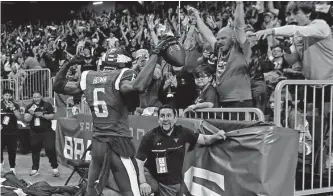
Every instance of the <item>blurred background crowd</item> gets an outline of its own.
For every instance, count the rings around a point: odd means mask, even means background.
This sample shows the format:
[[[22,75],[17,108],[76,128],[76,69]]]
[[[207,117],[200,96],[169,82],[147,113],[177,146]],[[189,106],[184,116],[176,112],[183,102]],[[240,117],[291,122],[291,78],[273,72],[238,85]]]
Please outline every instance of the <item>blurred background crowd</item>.
[[[135,61],[140,55],[149,54],[151,48],[159,35],[160,24],[168,24],[174,33],[177,34],[178,25],[178,19],[177,10],[178,2],[172,2],[168,3],[160,2],[116,2],[112,10],[105,10],[103,4],[94,6],[93,8],[99,8],[99,13],[91,9],[82,9],[88,4],[94,4],[91,2],[34,2],[24,2],[20,3],[2,2],[1,41],[1,79],[17,79],[22,82],[19,88],[26,88],[23,84],[27,77],[31,72],[26,71],[30,69],[40,69],[45,68],[49,69],[51,73],[51,77],[55,75],[61,66],[76,55],[84,56],[88,63],[85,67],[77,66],[73,67],[67,75],[72,80],[78,80],[82,71],[86,69],[90,69],[97,70],[98,59],[110,48],[117,48]],[[28,14],[27,18],[14,16],[19,12],[23,15]]]
[[[223,73],[224,67],[219,60],[218,54],[200,31],[197,23],[198,17],[189,10],[189,5],[199,12],[199,17],[215,37],[222,27],[234,27],[236,2],[180,2],[180,8],[178,2],[129,2],[117,9],[96,11],[85,9],[78,10],[76,5],[68,4],[50,9],[52,5],[48,4],[49,10],[53,10],[52,18],[38,18],[38,12],[33,20],[13,20],[13,16],[18,12],[8,14],[1,22],[1,79],[19,79],[19,89],[26,88],[23,83],[31,72],[26,70],[46,68],[50,70],[51,77],[55,75],[61,66],[76,55],[84,56],[86,64],[82,66],[74,66],[68,73],[68,79],[73,80],[79,80],[81,72],[88,69],[98,70],[99,61],[103,54],[110,48],[116,48],[132,58],[132,68],[139,72],[148,60],[151,49],[157,44],[162,32],[167,28],[176,36],[186,51],[186,60],[185,67],[181,70],[161,60],[155,71],[153,82],[146,91],[140,94],[140,103],[135,114],[142,115],[154,115],[157,107],[165,103],[172,103],[178,110],[193,111],[200,108],[223,107],[256,107],[262,110],[268,119],[272,120],[273,97],[272,92],[279,81],[286,79],[314,79],[305,77],[302,73],[302,60],[295,60],[291,50],[294,40],[288,37],[270,36],[266,39],[259,40],[251,34],[261,30],[292,24],[297,25],[297,21],[287,9],[288,2],[260,2],[244,2],[244,14],[245,30],[251,45],[252,54],[245,75],[249,77],[251,82],[250,90],[252,95],[234,100],[239,103],[223,105],[223,89],[218,89],[215,78]],[[316,12],[316,18],[325,20],[331,28],[333,24],[333,9],[332,2],[308,2],[308,8],[310,12]],[[26,15],[28,8],[22,8],[19,11]],[[21,99],[29,95],[20,94]],[[291,102],[298,102],[291,97]],[[74,102],[79,103],[81,98]],[[6,11],[12,12],[11,8]],[[41,15],[43,11],[39,9]]]

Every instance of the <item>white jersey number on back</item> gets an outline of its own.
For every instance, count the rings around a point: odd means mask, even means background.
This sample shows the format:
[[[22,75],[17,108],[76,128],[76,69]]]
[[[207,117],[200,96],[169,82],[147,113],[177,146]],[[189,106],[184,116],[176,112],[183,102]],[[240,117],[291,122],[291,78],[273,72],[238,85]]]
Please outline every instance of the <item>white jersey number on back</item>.
[[[98,93],[105,93],[105,88],[95,88],[93,91],[93,104],[95,113],[97,117],[108,117],[108,111],[106,102],[103,100],[99,100],[98,97]],[[100,108],[102,109],[102,112],[100,112]],[[99,107],[100,105],[101,107]]]

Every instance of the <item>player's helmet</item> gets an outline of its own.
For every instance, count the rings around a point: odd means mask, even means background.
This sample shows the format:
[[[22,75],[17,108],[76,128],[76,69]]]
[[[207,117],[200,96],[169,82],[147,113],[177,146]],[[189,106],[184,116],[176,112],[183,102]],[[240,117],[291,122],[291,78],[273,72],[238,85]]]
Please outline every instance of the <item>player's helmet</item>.
[[[102,64],[100,68],[100,70],[104,71],[105,70],[112,70],[121,69],[127,67],[131,67],[132,63],[132,59],[128,56],[118,49],[114,48],[111,48],[106,52],[105,57],[106,58],[102,57]]]

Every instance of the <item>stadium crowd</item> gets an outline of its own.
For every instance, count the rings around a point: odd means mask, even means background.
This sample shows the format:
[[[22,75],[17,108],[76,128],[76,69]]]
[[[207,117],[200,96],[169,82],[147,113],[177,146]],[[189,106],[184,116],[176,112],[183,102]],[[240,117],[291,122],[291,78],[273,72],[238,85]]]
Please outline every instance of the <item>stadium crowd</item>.
[[[156,40],[155,37],[163,27],[158,25],[168,23],[177,35],[178,23],[177,7],[172,4],[165,6],[160,2],[150,3],[146,3],[143,9],[144,13],[137,12],[133,9],[131,9],[103,12],[102,16],[95,12],[86,10],[78,12],[72,10],[72,19],[56,23],[55,21],[41,22],[41,20],[33,21],[28,24],[17,25],[10,22],[1,25],[2,38],[1,41],[1,79],[17,79],[23,83],[30,73],[25,70],[47,68],[51,71],[51,76],[54,76],[62,65],[76,55],[85,56],[86,59],[92,59],[84,66],[75,66],[68,72],[68,77],[73,80],[78,80],[80,73],[86,69],[97,69],[98,60],[109,48],[116,47],[134,60],[147,53]],[[19,88],[23,89],[23,84],[19,83]],[[32,93],[28,94],[31,98]],[[152,27],[154,32],[152,33]]]
[[[232,76],[238,84],[236,89],[226,90],[225,85],[220,85],[226,62],[219,51],[215,49],[208,39],[212,35],[218,35],[219,30],[225,27],[234,27],[236,3],[232,2],[181,2],[181,8],[162,6],[158,3],[154,3],[155,9],[161,11],[139,13],[129,9],[120,11],[105,12],[101,15],[86,10],[82,12],[72,12],[73,19],[56,24],[53,22],[45,24],[38,22],[16,26],[10,23],[0,25],[2,34],[1,61],[1,79],[16,79],[20,81],[18,87],[20,92],[25,88],[24,83],[30,73],[25,70],[47,68],[51,70],[51,76],[55,75],[61,66],[76,55],[80,55],[87,60],[84,66],[72,66],[67,76],[71,80],[79,80],[81,72],[88,69],[97,70],[103,56],[109,48],[117,48],[133,60],[132,68],[139,72],[148,60],[151,49],[158,41],[166,27],[171,29],[186,51],[186,61],[184,70],[168,65],[163,59],[156,68],[153,81],[147,90],[140,94],[140,101],[136,114],[151,115],[156,113],[156,108],[171,101],[177,109],[183,109],[187,112],[202,108],[219,107],[257,107],[263,111],[268,120],[272,120],[273,94],[275,86],[280,80],[289,79],[332,79],[332,65],[316,68],[309,62],[316,62],[311,54],[306,56],[302,41],[302,36],[267,36],[267,39],[258,39],[253,34],[258,31],[288,25],[297,25],[297,12],[301,11],[311,15],[309,22],[315,19],[324,19],[332,29],[333,23],[333,9],[330,2],[301,2],[297,3],[279,2],[244,2],[243,22],[247,38],[250,42],[251,54],[247,63],[248,65],[239,76],[246,79],[242,83],[236,75]],[[324,25],[324,36],[329,37],[332,31]],[[328,60],[332,58],[332,51],[328,51]],[[225,94],[226,91],[233,91],[230,96]],[[327,74],[314,73],[318,70]],[[322,49],[318,49],[319,53],[323,53]],[[220,81],[215,80],[221,76]],[[332,41],[328,41],[329,47]],[[78,96],[76,103],[80,101]],[[223,84],[229,85],[228,81]],[[302,35],[308,37],[312,35]]]
[[[149,115],[155,112],[157,107],[171,100],[176,108],[190,111],[201,108],[214,107],[256,107],[262,110],[267,117],[271,113],[272,99],[271,95],[277,83],[284,79],[332,79],[331,72],[321,78],[314,78],[302,71],[302,51],[301,47],[296,48],[299,55],[295,55],[292,45],[297,42],[300,47],[301,38],[295,39],[284,36],[269,36],[265,39],[258,40],[252,34],[260,30],[283,26],[289,24],[297,24],[296,16],[289,11],[300,9],[311,14],[312,19],[323,19],[332,27],[333,8],[323,2],[319,4],[313,3],[303,3],[291,4],[279,2],[244,2],[244,16],[245,30],[247,37],[251,42],[251,55],[247,69],[243,74],[250,78],[250,86],[244,87],[237,91],[239,97],[229,97],[226,104],[221,91],[216,85],[215,79],[224,72],[220,54],[213,47],[200,29],[207,27],[214,36],[224,27],[234,27],[235,12],[236,4],[232,2],[181,2],[181,9],[163,6],[161,13],[137,13],[130,10],[104,12],[101,16],[87,10],[79,13],[73,12],[73,19],[56,24],[53,22],[48,24],[34,23],[15,26],[9,23],[0,25],[2,29],[1,67],[1,79],[19,79],[21,92],[28,74],[25,70],[47,68],[51,70],[51,75],[54,76],[62,65],[76,55],[82,55],[86,60],[86,64],[82,66],[73,66],[67,76],[72,80],[78,80],[82,71],[89,69],[97,70],[99,62],[103,54],[110,48],[118,48],[133,60],[133,69],[140,71],[148,59],[152,47],[157,44],[159,38],[166,27],[170,28],[183,46],[186,52],[185,70],[181,71],[163,61],[157,66],[153,82],[146,91],[140,95],[140,102],[137,114]],[[194,7],[199,14],[198,18],[188,6]],[[243,104],[229,104],[233,100]],[[204,23],[197,24],[200,18]],[[211,83],[207,89],[207,83]],[[205,65],[210,65],[208,69]]]
[[[304,53],[307,46],[302,46],[304,40],[308,37],[316,37],[312,34],[303,34],[296,36],[276,36],[270,35],[265,39],[258,39],[255,33],[259,31],[287,25],[298,25],[302,26],[307,25],[316,19],[322,19],[326,21],[320,29],[325,32],[321,39],[329,38],[329,41],[325,43],[332,47],[331,35],[333,11],[333,7],[323,2],[316,4],[316,2],[244,2],[244,12],[242,13],[241,22],[244,26],[247,39],[250,43],[251,51],[248,62],[247,68],[240,73],[241,77],[234,76],[236,82],[240,83],[242,76],[250,79],[250,85],[244,85],[238,89],[233,98],[238,101],[251,100],[247,105],[242,104],[242,107],[249,107],[253,106],[259,108],[267,115],[271,114],[269,119],[272,118],[272,110],[274,99],[272,92],[279,81],[286,79],[332,80],[332,64],[324,62],[322,67],[315,70],[314,65],[309,62],[316,62],[313,54]],[[218,34],[221,28],[226,27],[236,28],[237,19],[235,14],[236,4],[232,2],[182,2],[182,9],[180,10],[181,26],[181,41],[187,53],[186,66],[193,69],[200,65],[210,65],[217,78],[224,73],[227,66],[222,64],[227,62],[220,57],[221,53],[209,42],[210,36],[214,36],[218,39]],[[217,94],[221,106],[223,107],[223,92],[228,87],[220,85],[213,80],[209,80],[216,86]],[[307,23],[301,24],[297,20],[300,11],[307,15],[311,15]],[[332,60],[332,50],[325,58]],[[324,49],[318,49],[319,53],[324,53]],[[309,57],[303,59],[303,54]],[[193,9],[187,6],[191,6],[197,9]],[[221,54],[227,57],[228,54]],[[193,109],[192,105],[189,109]],[[326,75],[321,73],[326,72]],[[296,101],[291,98],[291,101]]]

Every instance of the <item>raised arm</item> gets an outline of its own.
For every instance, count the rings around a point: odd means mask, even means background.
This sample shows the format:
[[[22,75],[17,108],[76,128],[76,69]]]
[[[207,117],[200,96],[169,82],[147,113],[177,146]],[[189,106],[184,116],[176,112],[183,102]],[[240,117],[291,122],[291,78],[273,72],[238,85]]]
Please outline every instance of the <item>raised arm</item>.
[[[140,24],[140,28],[138,33],[137,34],[134,39],[137,39],[139,44],[140,43],[141,43],[142,36],[143,30],[144,29],[143,24]]]
[[[212,32],[206,25],[200,16],[200,13],[194,8],[190,7],[188,10],[193,12],[193,13],[196,18],[197,22],[197,26],[199,31],[203,36],[210,44],[212,47],[213,49],[217,40]]]
[[[289,37],[295,35],[302,37],[311,37],[321,39],[328,37],[330,34],[330,28],[328,24],[323,20],[314,20],[310,25],[304,26],[288,25],[281,27],[273,28],[260,31],[255,34],[259,38],[257,39],[263,38],[263,39],[270,35],[281,36]]]
[[[274,8],[273,1],[269,1],[267,5],[268,6],[268,10],[277,16],[279,15],[279,9]]]
[[[126,33],[124,32],[124,28],[121,22],[120,27],[120,28],[122,35],[122,36],[124,39],[127,47],[129,44],[129,42],[126,36]]]
[[[157,64],[159,58],[158,54],[152,54],[144,67],[139,73],[137,77],[133,76],[133,79],[135,80],[128,81],[130,80],[125,80],[121,81],[120,86],[120,91],[125,94],[136,91],[142,92],[147,88],[151,81],[153,76],[153,73]]]
[[[120,91],[123,93],[129,93],[134,91],[138,91],[141,92],[145,90],[151,82],[155,68],[157,64],[160,54],[164,54],[163,53],[166,49],[169,46],[177,43],[176,39],[173,37],[167,37],[169,38],[164,38],[156,47],[152,52],[153,53],[150,57],[147,63],[135,79],[131,81],[127,80],[125,80],[121,81],[120,86]]]
[[[154,16],[152,15],[151,14],[148,18],[147,25],[148,23],[148,27],[150,31],[152,40],[153,40],[154,44],[154,46],[157,46],[158,42],[158,38],[155,32],[154,27],[154,20],[153,22]]]
[[[67,27],[70,33],[71,36],[73,33],[73,31],[70,25],[70,20],[67,24]]]
[[[82,94],[82,91],[80,87],[79,82],[68,81],[66,77],[68,71],[71,66],[77,64],[81,63],[77,56],[74,59],[69,62],[64,64],[61,68],[60,70],[55,77],[55,82],[54,80],[53,88],[56,93],[68,95],[77,95]]]
[[[244,10],[244,6],[242,1],[235,3],[237,4],[236,7],[234,16],[235,16],[234,22],[235,34],[237,40],[240,45],[242,45],[245,43],[246,39],[245,31]]]
[[[294,34],[299,35],[297,36],[305,37],[322,38],[326,38],[330,33],[330,28],[327,23],[323,20],[317,20],[313,22],[311,23],[313,24],[306,26],[301,26],[289,25],[282,27],[274,28],[275,30],[275,35],[278,36],[291,36]]]
[[[128,12],[127,19],[127,24],[129,31],[133,30],[131,28],[131,21],[130,23],[131,17],[129,13]]]
[[[191,45],[191,40],[193,39],[194,29],[195,31],[195,26],[193,25],[191,25],[189,30],[185,39],[184,44],[185,49],[189,49],[190,43]]]

